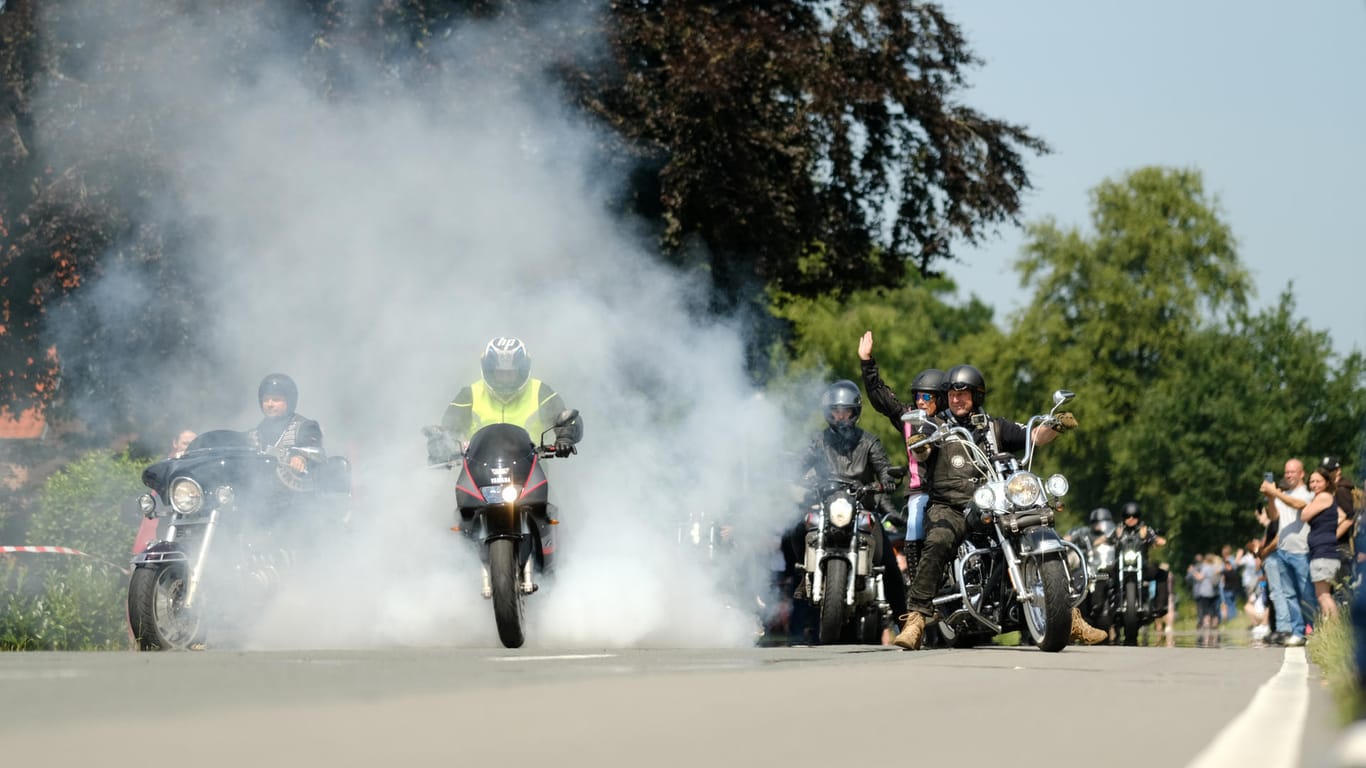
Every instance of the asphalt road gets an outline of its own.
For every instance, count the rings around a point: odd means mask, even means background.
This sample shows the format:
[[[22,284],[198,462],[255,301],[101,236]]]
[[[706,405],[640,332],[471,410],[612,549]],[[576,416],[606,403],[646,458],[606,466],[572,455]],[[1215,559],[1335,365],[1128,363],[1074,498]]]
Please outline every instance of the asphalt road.
[[[544,759],[556,766],[664,766],[959,765],[1161,767],[1188,765],[1280,669],[1286,652],[1276,648],[1070,648],[1056,654],[1009,647],[914,652],[853,646],[824,648],[758,648],[721,650],[609,649],[396,648],[362,651],[0,654],[0,752],[6,765],[93,766],[121,763],[196,766],[461,766],[495,760],[515,764]],[[1311,672],[1309,713],[1300,754],[1305,768],[1326,767],[1334,735],[1331,702]]]

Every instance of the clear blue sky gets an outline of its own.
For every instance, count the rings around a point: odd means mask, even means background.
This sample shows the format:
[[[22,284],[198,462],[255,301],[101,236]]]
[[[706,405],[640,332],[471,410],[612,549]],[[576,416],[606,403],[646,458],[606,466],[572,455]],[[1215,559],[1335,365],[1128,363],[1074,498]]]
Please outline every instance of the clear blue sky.
[[[1239,256],[1257,286],[1254,308],[1271,304],[1292,280],[1297,315],[1330,335],[1338,352],[1366,351],[1366,60],[1366,0],[1177,2],[1170,0],[1124,3],[1082,1],[948,0],[942,4],[985,64],[969,73],[970,89],[963,101],[989,115],[1026,125],[1055,151],[1028,163],[1036,189],[1026,198],[1022,217],[1027,223],[1048,216],[1089,233],[1089,189],[1145,164],[1197,168],[1237,238]],[[983,247],[961,251],[966,267],[952,270],[963,294],[974,293],[998,308],[998,322],[1020,305],[1017,274],[1006,267],[1016,258],[1024,238],[1021,229],[1007,228]]]

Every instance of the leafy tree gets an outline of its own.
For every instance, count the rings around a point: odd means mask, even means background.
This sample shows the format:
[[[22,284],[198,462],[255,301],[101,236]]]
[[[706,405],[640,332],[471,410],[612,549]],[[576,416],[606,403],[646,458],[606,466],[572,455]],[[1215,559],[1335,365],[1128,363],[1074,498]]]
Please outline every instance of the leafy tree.
[[[629,150],[621,153],[638,212],[661,225],[664,246],[682,261],[695,255],[694,239],[706,247],[700,265],[711,270],[715,286],[732,302],[759,281],[798,296],[898,284],[908,262],[926,277],[952,255],[952,241],[973,242],[1018,214],[1020,192],[1029,186],[1021,153],[1047,151],[1044,143],[1019,126],[988,117],[958,103],[965,70],[977,64],[961,31],[937,5],[884,0],[682,3],[613,0],[605,24],[611,47],[610,61],[595,60],[573,79],[582,103],[605,120]]]

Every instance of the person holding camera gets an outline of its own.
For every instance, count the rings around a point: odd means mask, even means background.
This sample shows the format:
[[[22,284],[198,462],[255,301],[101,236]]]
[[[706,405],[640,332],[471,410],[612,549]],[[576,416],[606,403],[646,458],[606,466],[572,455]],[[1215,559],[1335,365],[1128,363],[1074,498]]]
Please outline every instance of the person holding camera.
[[[1292,458],[1285,463],[1282,485],[1275,483],[1273,473],[1266,473],[1259,490],[1264,495],[1278,522],[1274,551],[1263,561],[1275,614],[1275,632],[1271,639],[1283,639],[1286,646],[1303,646],[1306,640],[1306,616],[1312,616],[1317,606],[1310,577],[1308,527],[1301,517],[1301,512],[1314,497],[1305,484],[1303,462]]]

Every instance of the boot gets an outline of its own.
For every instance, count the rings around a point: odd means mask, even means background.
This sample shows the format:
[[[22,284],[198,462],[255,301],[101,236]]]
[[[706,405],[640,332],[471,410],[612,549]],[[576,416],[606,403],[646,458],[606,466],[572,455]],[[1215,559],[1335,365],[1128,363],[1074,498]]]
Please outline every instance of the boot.
[[[1078,608],[1073,608],[1070,638],[1071,643],[1082,643],[1088,645],[1093,645],[1103,642],[1108,639],[1108,633],[1090,625],[1084,620]]]
[[[901,648],[911,650],[917,650],[921,647],[925,626],[925,617],[918,612],[912,611],[900,617],[903,627],[900,633],[894,638],[893,643]]]

